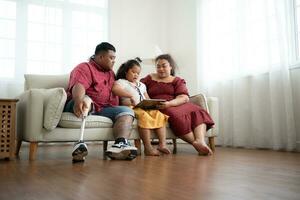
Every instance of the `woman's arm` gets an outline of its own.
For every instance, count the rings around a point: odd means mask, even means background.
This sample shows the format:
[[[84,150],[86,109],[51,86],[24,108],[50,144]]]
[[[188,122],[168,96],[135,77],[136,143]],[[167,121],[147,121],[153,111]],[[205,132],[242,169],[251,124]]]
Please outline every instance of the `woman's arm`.
[[[175,98],[171,100],[164,103],[162,107],[165,108],[178,106],[186,103],[189,102],[188,91],[186,87],[186,83],[184,79],[179,78],[175,78],[175,80],[173,80],[175,84],[174,87],[174,93],[176,96]]]
[[[144,95],[146,99],[150,99],[150,98],[147,92],[145,92]]]
[[[189,97],[187,95],[184,94],[176,96],[176,98],[172,100],[161,103],[163,104],[159,106],[159,109],[162,109],[172,107],[178,106],[183,104],[189,102]]]

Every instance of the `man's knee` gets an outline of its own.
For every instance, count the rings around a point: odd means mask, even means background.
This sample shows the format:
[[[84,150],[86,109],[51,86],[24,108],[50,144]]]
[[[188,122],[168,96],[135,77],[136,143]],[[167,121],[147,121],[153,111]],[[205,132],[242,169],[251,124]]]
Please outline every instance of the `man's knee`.
[[[119,116],[116,120],[116,123],[121,123],[130,124],[131,125],[134,119],[135,118],[131,115],[121,115],[123,116]]]
[[[119,112],[120,113],[116,116],[116,120],[117,119],[121,117],[123,118],[124,117],[125,119],[129,119],[131,116],[131,119],[133,119],[135,115],[133,110],[130,108],[126,106],[118,106]]]
[[[133,120],[133,116],[129,115],[124,115],[119,117],[118,117],[115,122],[114,125],[114,129],[118,131],[130,130],[132,127]]]

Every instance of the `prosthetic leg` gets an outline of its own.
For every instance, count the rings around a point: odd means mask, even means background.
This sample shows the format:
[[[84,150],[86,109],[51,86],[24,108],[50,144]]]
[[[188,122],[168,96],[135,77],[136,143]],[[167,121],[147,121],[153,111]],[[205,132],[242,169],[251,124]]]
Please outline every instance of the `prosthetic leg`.
[[[71,160],[74,162],[84,162],[85,158],[88,154],[88,149],[86,144],[85,144],[83,139],[85,126],[86,120],[87,115],[88,117],[88,113],[91,107],[91,103],[92,101],[89,97],[85,96],[84,99],[84,100],[88,106],[88,108],[83,111],[82,118],[82,122],[80,132],[80,137],[79,141],[75,143],[73,148],[72,155],[73,159]]]

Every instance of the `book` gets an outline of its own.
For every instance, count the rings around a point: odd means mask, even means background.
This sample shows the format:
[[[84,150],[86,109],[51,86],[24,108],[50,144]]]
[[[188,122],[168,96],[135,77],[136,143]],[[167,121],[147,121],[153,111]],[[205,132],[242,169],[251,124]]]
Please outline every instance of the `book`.
[[[162,104],[161,103],[165,102],[167,100],[161,99],[145,99],[143,100],[135,106],[135,108],[150,109],[158,109],[158,106]]]

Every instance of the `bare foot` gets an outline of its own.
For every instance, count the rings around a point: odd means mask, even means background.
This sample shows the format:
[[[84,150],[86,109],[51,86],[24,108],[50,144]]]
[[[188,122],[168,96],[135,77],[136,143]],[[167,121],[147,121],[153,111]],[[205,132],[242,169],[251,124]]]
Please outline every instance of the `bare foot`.
[[[160,147],[160,146],[156,149],[159,151],[164,154],[170,154],[171,153],[169,149],[165,146]]]
[[[144,154],[147,156],[159,156],[160,154],[158,150],[153,148],[149,149],[145,149],[144,151]]]
[[[199,155],[212,155],[213,153],[211,149],[209,148],[205,142],[203,143],[196,141],[195,140],[192,144],[194,148],[198,151]]]

